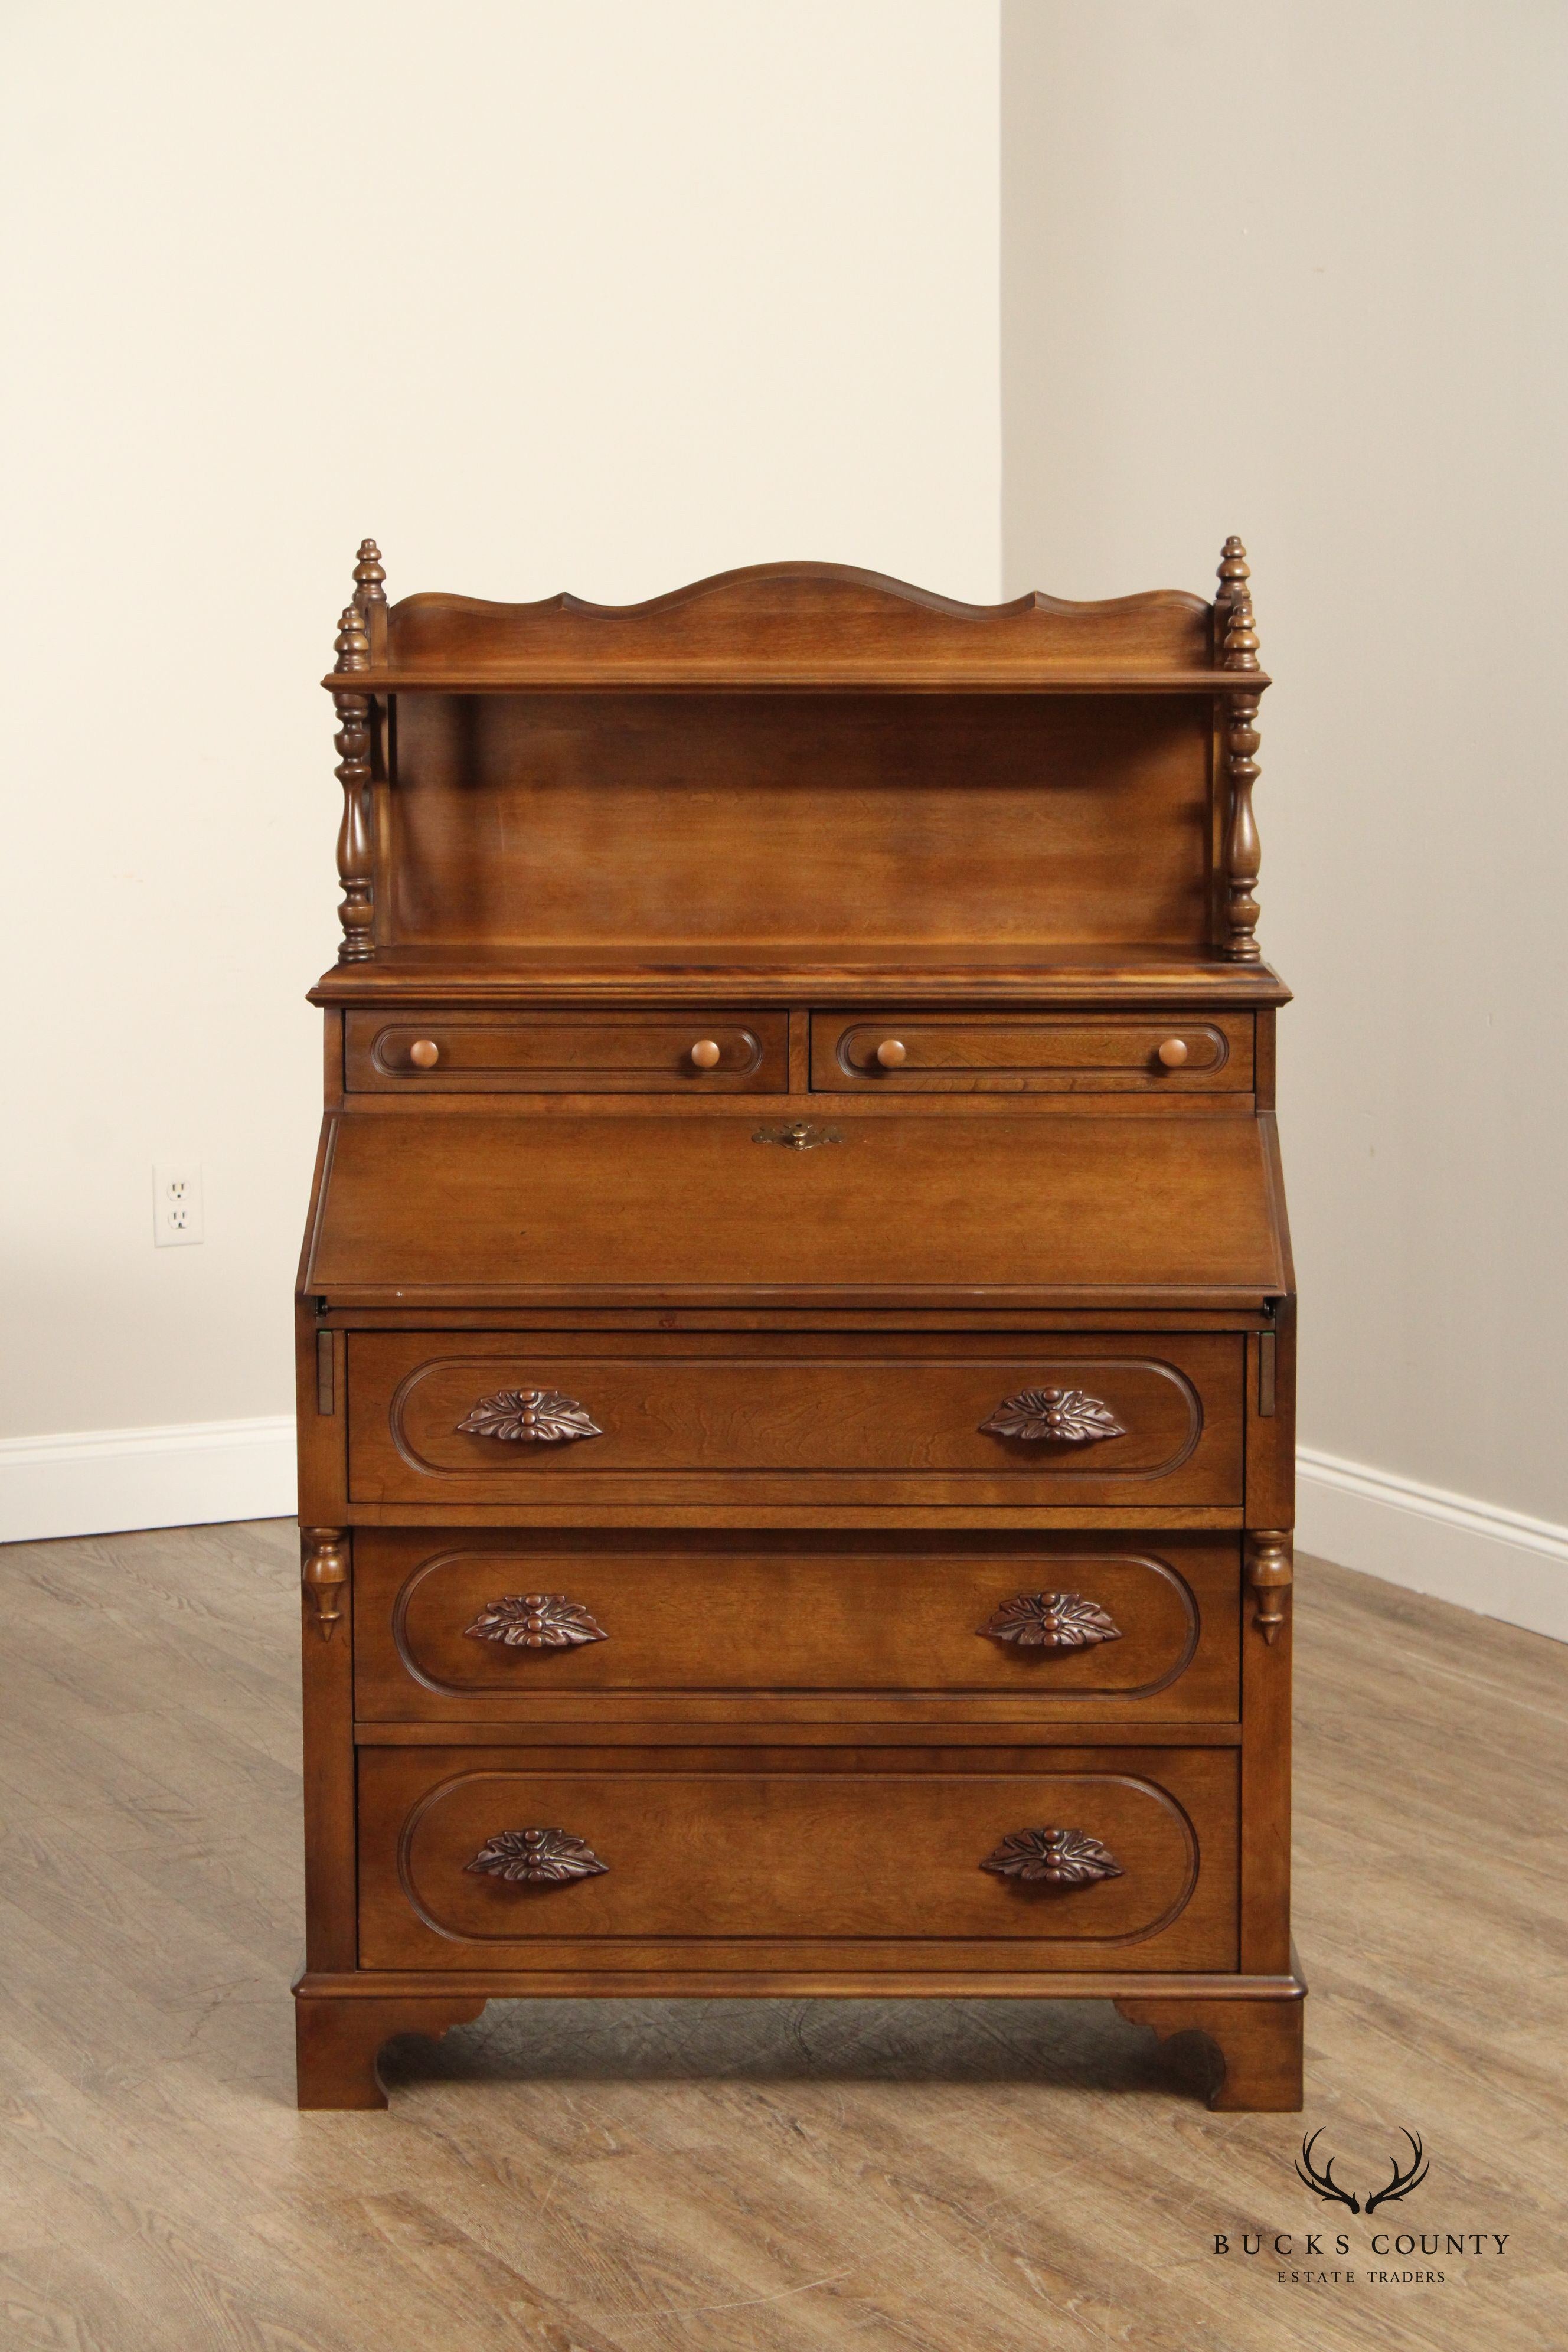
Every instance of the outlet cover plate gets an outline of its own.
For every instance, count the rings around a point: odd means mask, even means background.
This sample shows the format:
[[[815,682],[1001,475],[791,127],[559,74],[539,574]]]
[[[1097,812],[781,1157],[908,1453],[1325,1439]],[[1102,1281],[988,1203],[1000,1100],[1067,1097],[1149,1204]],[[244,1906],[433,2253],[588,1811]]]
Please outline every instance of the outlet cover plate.
[[[203,1187],[200,1163],[183,1160],[154,1165],[154,1244],[162,1248],[199,1245],[204,1240]]]

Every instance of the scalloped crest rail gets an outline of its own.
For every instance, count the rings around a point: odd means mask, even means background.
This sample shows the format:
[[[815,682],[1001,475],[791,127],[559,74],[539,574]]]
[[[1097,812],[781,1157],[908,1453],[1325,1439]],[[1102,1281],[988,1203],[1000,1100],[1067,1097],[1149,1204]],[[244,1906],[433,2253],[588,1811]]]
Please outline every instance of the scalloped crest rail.
[[[1259,650],[1247,550],[1227,539],[1212,602],[1184,592],[973,606],[843,565],[756,565],[626,607],[387,593],[380,548],[362,541],[333,646],[342,945],[311,992],[326,1028],[325,1117],[298,1290],[308,1956],[298,1987],[300,2105],[384,2105],[375,2059],[387,2037],[473,2018],[488,1999],[552,1994],[1100,1995],[1162,2035],[1197,2030],[1220,2050],[1216,2105],[1299,2105],[1303,1983],[1289,1944],[1288,1854],[1295,1298],[1274,1115],[1274,1020],[1288,993],[1258,946]]]

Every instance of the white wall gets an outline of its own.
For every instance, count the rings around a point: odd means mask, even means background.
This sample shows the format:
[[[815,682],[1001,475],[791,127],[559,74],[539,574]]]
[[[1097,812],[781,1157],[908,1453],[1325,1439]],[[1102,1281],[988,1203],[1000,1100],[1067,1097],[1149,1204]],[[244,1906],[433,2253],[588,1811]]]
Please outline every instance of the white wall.
[[[636,598],[731,563],[795,553],[858,561],[976,599],[998,593],[999,398],[1005,453],[1005,586],[1096,595],[1166,583],[1206,588],[1223,532],[1248,538],[1273,689],[1264,708],[1264,944],[1300,992],[1283,1022],[1283,1112],[1305,1304],[1303,1534],[1335,1557],[1568,1633],[1562,1230],[1564,675],[1560,655],[1566,11],[1540,0],[1261,0],[1223,13],[1187,0],[1003,0],[1003,318],[998,318],[998,31],[994,0],[631,0],[332,11],[57,3],[5,19],[0,128],[10,239],[6,759],[9,1270],[0,1418],[0,1531],[16,1534],[289,1507],[287,1304],[317,1112],[316,1024],[301,991],[333,951],[335,790],[322,670],[358,537],[381,537],[392,586]],[[151,1162],[184,1150],[205,1163],[209,1240],[197,1251],[151,1248]]]
[[[390,587],[634,600],[731,564],[798,554],[866,563],[974,599],[994,596],[998,574],[997,24],[991,0],[793,0],[786,9],[714,0],[474,0],[459,10],[385,0],[374,10],[59,0],[7,13],[0,137],[13,254],[4,296],[10,383],[3,441],[16,477],[4,543],[8,908],[8,1293],[0,1436],[216,1422],[200,1475],[163,1465],[142,1517],[212,1516],[229,1458],[289,1407],[289,1301],[318,1116],[318,1024],[301,992],[335,951],[331,708],[318,688],[360,536],[381,539]],[[114,1441],[86,1466],[68,1448],[10,1452],[74,1526],[131,1523]],[[180,1152],[204,1161],[208,1238],[201,1249],[152,1248],[151,1164]],[[273,1424],[265,1489],[287,1454]],[[237,1507],[266,1507],[241,1479]]]
[[[1488,1607],[1513,1571],[1541,1582],[1567,1633],[1563,1214],[1564,740],[1564,252],[1568,10],[1513,0],[1254,0],[1247,8],[1008,0],[1004,8],[1004,385],[1006,583],[1090,596],[1166,583],[1204,588],[1226,530],[1250,546],[1265,663],[1279,679],[1262,709],[1263,945],[1300,995],[1281,1019],[1282,1121],[1304,1306],[1301,1434],[1314,1482],[1306,1498],[1342,1559],[1395,1574],[1399,1512],[1438,1489],[1523,1516],[1549,1526],[1511,1531],[1534,1565],[1474,1549],[1439,1588]],[[1357,1517],[1342,1462],[1392,1474]]]

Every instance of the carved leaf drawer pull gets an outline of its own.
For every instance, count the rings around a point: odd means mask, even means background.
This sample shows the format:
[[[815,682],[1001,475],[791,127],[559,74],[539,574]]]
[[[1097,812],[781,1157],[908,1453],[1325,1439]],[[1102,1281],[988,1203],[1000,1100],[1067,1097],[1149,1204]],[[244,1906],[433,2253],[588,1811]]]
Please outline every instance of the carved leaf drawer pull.
[[[559,1649],[603,1641],[609,1637],[585,1607],[561,1594],[505,1595],[484,1605],[476,1620],[465,1628],[465,1636],[527,1649]]]
[[[507,1442],[563,1443],[595,1437],[604,1433],[582,1404],[555,1390],[504,1390],[480,1399],[457,1427],[458,1433],[469,1433]]]
[[[1080,1831],[1047,1827],[1010,1832],[979,1867],[998,1876],[1056,1887],[1069,1887],[1122,1875],[1122,1869],[1102,1842]]]
[[[979,1427],[982,1432],[1033,1442],[1046,1440],[1072,1444],[1086,1444],[1126,1434],[1126,1429],[1104,1402],[1078,1388],[1029,1388],[1004,1400]]]
[[[489,1839],[465,1868],[468,1874],[493,1875],[510,1883],[563,1884],[606,1873],[608,1866],[582,1838],[556,1827],[504,1831]]]
[[[1054,1650],[1076,1649],[1121,1638],[1121,1633],[1104,1608],[1079,1593],[1022,1593],[1000,1606],[978,1633],[1001,1643]]]

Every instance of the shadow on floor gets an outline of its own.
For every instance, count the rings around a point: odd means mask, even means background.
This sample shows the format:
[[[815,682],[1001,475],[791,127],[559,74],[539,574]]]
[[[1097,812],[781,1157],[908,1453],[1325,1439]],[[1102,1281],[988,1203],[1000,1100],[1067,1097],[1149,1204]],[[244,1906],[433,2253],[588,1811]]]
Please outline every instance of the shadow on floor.
[[[438,2043],[409,2036],[390,2046],[383,2068],[387,2082],[478,2078],[542,2082],[724,2080],[983,2084],[999,2081],[1205,2097],[1218,2065],[1209,2043],[1190,2034],[1160,2044],[1151,2032],[1123,2021],[1108,2001],[991,2000],[548,2000],[492,2001],[480,2021],[453,2030]]]

